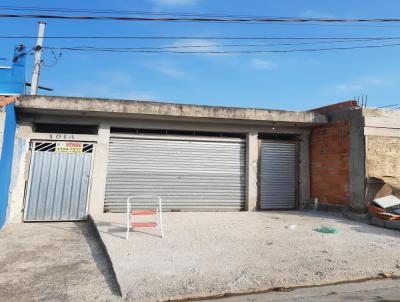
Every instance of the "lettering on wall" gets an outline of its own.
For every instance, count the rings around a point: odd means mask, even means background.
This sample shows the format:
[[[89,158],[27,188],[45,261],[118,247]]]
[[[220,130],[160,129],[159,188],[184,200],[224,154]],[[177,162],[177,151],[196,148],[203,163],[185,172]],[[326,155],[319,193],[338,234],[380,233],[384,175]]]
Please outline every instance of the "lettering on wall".
[[[49,138],[51,139],[64,140],[71,140],[75,139],[75,138],[74,134],[68,134],[57,133],[53,134],[49,134]]]

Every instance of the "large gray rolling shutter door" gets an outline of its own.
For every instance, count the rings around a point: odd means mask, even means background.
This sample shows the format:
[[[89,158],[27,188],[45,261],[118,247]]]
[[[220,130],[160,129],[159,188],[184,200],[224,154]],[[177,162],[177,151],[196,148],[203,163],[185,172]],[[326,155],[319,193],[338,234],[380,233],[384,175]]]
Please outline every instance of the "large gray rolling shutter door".
[[[124,212],[126,208],[126,200],[128,196],[133,195],[153,194],[162,196],[164,203],[163,210],[181,210],[185,211],[200,210],[239,210],[244,207],[245,193],[245,143],[242,139],[196,138],[188,137],[182,138],[166,136],[148,137],[111,137],[108,167],[105,204],[105,211],[116,212]],[[148,207],[145,201],[138,200],[137,207]]]
[[[260,183],[260,209],[292,209],[296,207],[296,182],[297,184],[296,144],[294,143],[267,141],[262,141],[261,146]]]

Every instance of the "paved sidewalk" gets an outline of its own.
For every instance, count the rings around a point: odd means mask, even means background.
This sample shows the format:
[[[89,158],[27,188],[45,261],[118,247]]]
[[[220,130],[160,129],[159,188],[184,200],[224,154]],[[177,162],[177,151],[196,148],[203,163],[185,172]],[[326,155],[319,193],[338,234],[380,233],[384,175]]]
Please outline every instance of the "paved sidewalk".
[[[0,301],[14,302],[45,301],[66,301],[70,302],[83,301],[120,301],[115,281],[109,264],[93,226],[86,222],[75,223],[71,222],[55,223],[36,223],[10,224],[5,227],[4,231],[0,232]]]

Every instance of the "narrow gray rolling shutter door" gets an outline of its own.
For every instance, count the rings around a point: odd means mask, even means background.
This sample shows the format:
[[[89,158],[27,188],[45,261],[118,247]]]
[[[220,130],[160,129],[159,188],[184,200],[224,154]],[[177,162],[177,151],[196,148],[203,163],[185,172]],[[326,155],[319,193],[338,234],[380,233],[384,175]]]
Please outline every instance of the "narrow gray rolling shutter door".
[[[297,180],[296,147],[296,143],[274,142],[263,141],[261,145],[260,185],[260,209],[292,209],[296,207],[296,184]]]
[[[128,196],[133,195],[153,194],[162,196],[164,203],[163,210],[239,210],[244,207],[245,193],[245,141],[238,139],[205,139],[199,140],[188,138],[182,139],[165,137],[160,138],[144,137],[131,138],[111,137],[106,190],[105,211],[116,212],[124,212],[126,208],[126,200]],[[138,207],[148,207],[145,201],[139,200]]]

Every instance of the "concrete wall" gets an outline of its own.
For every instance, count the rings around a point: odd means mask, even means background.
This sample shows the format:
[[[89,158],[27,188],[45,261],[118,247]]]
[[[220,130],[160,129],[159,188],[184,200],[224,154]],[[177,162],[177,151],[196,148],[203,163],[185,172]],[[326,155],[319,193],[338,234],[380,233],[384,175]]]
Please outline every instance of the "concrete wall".
[[[279,110],[213,106],[181,104],[160,102],[127,100],[115,100],[91,98],[85,98],[38,96],[23,96],[18,98],[17,104],[19,108],[39,112],[51,111],[55,113],[59,112],[75,114],[80,114],[96,116],[108,116],[132,118],[138,117],[155,119],[160,118],[174,120],[210,119],[215,121],[219,120],[225,122],[234,121],[252,123],[256,122],[267,123],[310,125],[327,122],[326,116],[317,112],[303,112]]]
[[[230,123],[203,121],[198,120],[186,121],[131,118],[110,118],[88,117],[53,114],[19,113],[21,122],[16,139],[16,154],[13,169],[14,179],[11,202],[10,215],[10,222],[22,222],[23,216],[25,187],[29,172],[30,158],[29,143],[33,140],[63,140],[95,142],[94,161],[91,188],[89,198],[89,212],[95,216],[103,212],[109,145],[110,127],[125,127],[129,128],[162,129],[242,133],[247,139],[247,153],[246,161],[247,165],[246,178],[246,210],[255,210],[257,206],[258,192],[257,187],[258,151],[259,145],[258,134],[278,134],[278,133],[295,135],[301,138],[300,153],[301,162],[300,164],[301,178],[299,198],[301,206],[310,200],[309,173],[308,168],[309,164],[308,143],[309,128],[294,126],[276,126],[234,122]],[[78,135],[50,133],[34,133],[32,127],[34,122],[49,123],[78,124],[99,125],[98,135]]]
[[[392,177],[396,178],[400,180],[400,137],[384,136],[378,136],[368,135],[366,141],[366,167],[367,177],[375,177],[377,178]]]
[[[394,111],[374,109],[364,109],[363,113],[365,121],[365,136],[366,143],[365,148],[366,160],[366,179],[368,186],[366,204],[374,195],[369,194],[377,185],[378,189],[383,184],[376,184],[376,179],[379,179],[391,185],[396,185],[400,184],[400,111]]]
[[[252,211],[257,209],[258,191],[258,183],[257,185],[258,177],[258,167],[259,151],[258,132],[252,131],[247,133],[246,138],[246,205],[245,209],[248,211]]]

